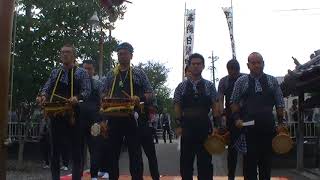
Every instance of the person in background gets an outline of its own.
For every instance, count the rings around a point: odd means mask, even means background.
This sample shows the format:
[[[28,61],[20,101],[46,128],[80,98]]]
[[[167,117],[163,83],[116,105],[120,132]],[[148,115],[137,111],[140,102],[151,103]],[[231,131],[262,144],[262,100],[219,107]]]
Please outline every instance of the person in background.
[[[40,140],[40,149],[42,154],[43,160],[43,168],[46,169],[50,168],[50,160],[49,162],[50,156],[50,146],[49,131],[48,122],[42,114],[41,112],[41,117],[37,120],[41,121],[39,122],[40,126],[40,132],[39,130]]]
[[[166,108],[164,108],[163,112],[160,117],[160,119],[163,131],[163,138],[165,144],[166,142],[166,138],[168,134],[169,137],[169,142],[172,143],[171,125],[171,118],[169,113],[168,113]]]
[[[154,114],[153,117],[150,117],[150,127],[152,130],[152,135],[154,139],[154,141],[157,145],[159,142],[157,132],[159,118],[159,114]]]
[[[292,105],[289,110],[292,121],[297,122],[298,122],[298,108],[297,103],[298,105],[297,99],[293,99],[292,101]]]
[[[138,131],[140,139],[141,146],[145,153],[148,159],[149,168],[151,176],[153,180],[160,180],[160,176],[159,171],[157,158],[155,146],[153,139],[153,130],[152,121],[154,121],[157,109],[157,103],[155,97],[152,103],[145,103],[144,106],[144,114],[141,115],[138,120],[138,127],[139,131]]]
[[[110,167],[110,147],[108,138],[100,136],[95,137],[91,135],[90,130],[91,132],[91,127],[94,123],[98,123],[102,121],[102,118],[100,114],[100,103],[102,91],[102,83],[100,80],[93,78],[95,74],[95,64],[93,60],[84,60],[82,66],[87,72],[90,78],[92,90],[90,95],[87,101],[81,104],[81,122],[86,144],[88,145],[90,156],[90,172],[92,180],[97,180],[98,176],[105,178],[109,176],[107,171]],[[84,148],[86,147],[84,144]]]
[[[228,171],[228,179],[230,180],[234,180],[235,178],[236,164],[237,166],[238,150],[236,145],[235,147],[235,143],[238,138],[239,138],[240,134],[240,129],[237,128],[231,116],[232,114],[230,105],[230,100],[234,86],[234,84],[237,80],[237,79],[243,75],[240,71],[240,66],[237,60],[236,59],[232,59],[227,62],[227,67],[228,75],[222,78],[219,83],[218,88],[218,95],[220,111],[223,115],[226,120],[226,126],[230,134],[230,141],[228,147],[227,163]],[[244,162],[243,169],[245,169],[245,160]],[[224,101],[225,103],[225,109],[223,108],[224,106]],[[245,175],[245,171],[243,171],[244,177]]]

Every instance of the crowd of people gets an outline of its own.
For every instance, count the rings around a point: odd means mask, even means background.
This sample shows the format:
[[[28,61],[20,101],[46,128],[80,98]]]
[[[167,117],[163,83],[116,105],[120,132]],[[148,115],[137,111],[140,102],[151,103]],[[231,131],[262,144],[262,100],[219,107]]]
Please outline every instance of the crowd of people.
[[[248,57],[248,61],[247,65],[250,72],[249,74],[240,73],[240,66],[237,60],[231,59],[227,64],[228,75],[221,79],[217,92],[212,82],[204,79],[201,74],[205,66],[203,56],[199,54],[192,54],[189,58],[188,66],[185,72],[188,76],[186,80],[179,84],[175,91],[174,98],[176,120],[180,122],[177,131],[181,136],[180,172],[183,180],[191,180],[193,175],[193,164],[196,156],[197,157],[198,179],[203,180],[208,179],[212,179],[212,160],[211,155],[205,150],[203,145],[208,136],[218,133],[218,129],[224,124],[230,133],[230,141],[228,145],[228,156],[227,160],[228,168],[228,178],[231,180],[235,179],[235,172],[238,154],[242,154],[244,158],[243,165],[243,173],[244,179],[251,180],[261,179],[266,180],[271,178],[271,171],[272,139],[276,134],[277,130],[275,120],[278,119],[278,127],[283,126],[284,118],[284,102],[282,93],[280,87],[276,78],[263,72],[264,66],[264,61],[262,55],[257,52],[253,52]],[[210,121],[208,115],[210,108],[214,123]],[[244,126],[244,122],[254,122],[253,126]],[[277,118],[275,119],[273,113],[274,106],[276,109]],[[227,121],[222,124],[221,119]]]
[[[66,43],[61,49],[61,58],[62,66],[52,71],[50,76],[36,100],[43,106],[56,102],[66,102],[72,105],[72,112],[47,115],[46,135],[44,141],[50,143],[50,158],[46,161],[46,165],[50,166],[53,180],[60,180],[60,158],[68,147],[72,164],[72,180],[80,180],[84,167],[84,156],[87,145],[90,155],[90,173],[93,180],[98,178],[98,172],[108,172],[109,179],[114,180],[119,179],[119,158],[124,143],[128,147],[129,165],[132,180],[143,180],[142,148],[148,158],[150,174],[153,180],[159,180],[160,176],[155,146],[158,141],[158,137],[156,131],[159,121],[163,130],[163,140],[172,143],[171,123],[172,119],[166,108],[159,117],[155,116],[158,106],[148,78],[143,70],[131,65],[134,50],[131,44],[125,42],[118,45],[117,52],[119,64],[100,80],[95,79],[94,61],[88,60],[83,61],[82,67],[76,66],[76,51],[74,46]],[[272,151],[271,142],[276,132],[275,120],[281,126],[284,121],[284,103],[282,93],[276,78],[263,72],[264,62],[262,55],[257,52],[249,54],[247,65],[250,71],[249,75],[240,73],[240,65],[236,59],[230,60],[227,64],[228,75],[221,79],[217,90],[212,82],[203,78],[202,73],[205,67],[205,59],[201,54],[195,53],[190,56],[187,63],[185,80],[178,85],[174,92],[173,98],[176,128],[176,135],[181,136],[180,159],[180,173],[183,180],[193,180],[193,166],[196,156],[199,180],[206,180],[213,179],[213,167],[212,156],[203,145],[207,138],[217,133],[219,128],[225,124],[230,134],[230,142],[228,146],[228,180],[234,180],[238,154],[244,156],[243,174],[246,180],[265,180],[270,179],[271,169],[271,157]],[[135,105],[129,116],[112,116],[101,113],[101,104],[104,98],[111,99],[130,99]],[[100,135],[95,135],[91,133],[93,126],[98,124],[100,128]],[[254,126],[242,126],[247,121],[254,121]],[[276,107],[277,119],[273,115],[273,107]],[[207,115],[211,112],[211,117]],[[225,123],[220,122],[224,119]]]
[[[51,103],[60,102],[68,103],[72,105],[72,113],[66,113],[48,114],[44,125],[41,132],[42,136],[41,141],[45,163],[44,167],[51,167],[52,179],[60,179],[60,169],[67,170],[69,157],[72,163],[72,179],[81,179],[84,166],[86,147],[88,147],[90,155],[90,173],[92,179],[97,179],[100,172],[108,173],[110,179],[119,179],[119,158],[124,143],[127,147],[130,159],[130,172],[133,179],[143,179],[142,148],[148,158],[151,175],[155,180],[160,178],[156,153],[154,139],[158,142],[156,131],[158,121],[155,113],[157,109],[157,105],[155,97],[149,81],[144,71],[136,67],[131,66],[131,61],[133,54],[133,48],[131,44],[127,43],[121,43],[117,48],[119,65],[107,74],[104,79],[98,80],[94,78],[95,72],[95,68],[94,61],[90,60],[83,61],[82,67],[76,66],[76,52],[75,47],[71,44],[65,44],[61,49],[61,58],[62,66],[52,71],[49,78],[40,92],[37,101],[40,105],[45,106]],[[143,106],[142,110],[135,110],[133,114],[127,117],[107,117],[100,113],[101,99],[104,97],[124,99],[128,98],[134,101],[136,106]],[[172,142],[170,126],[170,118],[165,111],[159,118],[165,130],[163,136],[166,137],[168,132],[170,141]],[[100,124],[102,130],[104,126],[106,133],[97,136],[91,134],[91,129],[94,124]],[[60,168],[60,160],[61,156],[63,161],[63,166]]]

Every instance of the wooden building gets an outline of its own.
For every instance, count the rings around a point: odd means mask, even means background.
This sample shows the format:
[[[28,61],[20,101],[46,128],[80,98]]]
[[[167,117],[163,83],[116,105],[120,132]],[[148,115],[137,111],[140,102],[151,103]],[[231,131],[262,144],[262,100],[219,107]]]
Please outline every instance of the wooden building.
[[[293,59],[297,67],[293,70],[288,70],[288,74],[285,75],[284,80],[280,85],[283,93],[285,97],[292,96],[298,96],[298,108],[299,112],[298,119],[298,127],[296,136],[297,148],[297,163],[296,165],[297,169],[303,169],[304,156],[304,133],[305,127],[304,118],[304,114],[308,109],[320,107],[320,50],[317,50],[310,56],[310,60],[304,64],[300,64],[298,60],[294,58]],[[318,151],[317,158],[320,159],[320,139],[318,136],[317,145]],[[305,99],[307,94],[311,98]],[[317,166],[320,167],[320,163],[318,162]],[[319,137],[319,131],[318,134]]]

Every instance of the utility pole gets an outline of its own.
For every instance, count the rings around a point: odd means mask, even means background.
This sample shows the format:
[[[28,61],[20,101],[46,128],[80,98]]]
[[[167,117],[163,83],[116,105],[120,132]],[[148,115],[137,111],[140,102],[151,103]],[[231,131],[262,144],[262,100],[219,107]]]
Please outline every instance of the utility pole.
[[[214,85],[215,88],[215,80],[216,82],[215,73],[215,67],[214,62],[218,60],[220,58],[218,56],[214,56],[213,51],[212,52],[211,56],[207,57],[210,59],[211,59],[212,67],[211,65],[210,70],[212,70],[212,77],[213,77],[212,81]]]
[[[0,3],[0,86],[1,84],[0,93],[0,180],[6,180],[6,171],[7,149],[7,138],[8,104],[9,82],[9,76],[11,47],[13,18],[15,0],[1,0]]]
[[[99,54],[98,65],[99,69],[98,70],[99,78],[102,78],[103,74],[103,65],[104,61],[103,60],[104,56],[103,55],[104,45],[105,41],[104,43],[105,34],[103,30],[106,29],[109,31],[108,39],[110,48],[112,43],[112,38],[111,31],[114,30],[114,27],[112,22],[106,23],[108,24],[103,24],[102,20],[100,20],[96,11],[94,13],[89,20],[90,25],[92,26],[91,28],[92,30],[92,27],[98,27],[100,28],[99,43]],[[111,68],[112,66],[112,51],[110,50],[108,59],[108,63],[106,65],[108,72]]]
[[[112,48],[111,50],[112,42],[112,30],[116,29],[115,28],[114,25],[110,23],[111,24],[107,24],[106,27],[107,28],[109,32],[108,39],[109,47],[110,47],[108,60],[107,65],[107,69],[109,72],[112,68],[112,62],[113,64],[112,59]]]

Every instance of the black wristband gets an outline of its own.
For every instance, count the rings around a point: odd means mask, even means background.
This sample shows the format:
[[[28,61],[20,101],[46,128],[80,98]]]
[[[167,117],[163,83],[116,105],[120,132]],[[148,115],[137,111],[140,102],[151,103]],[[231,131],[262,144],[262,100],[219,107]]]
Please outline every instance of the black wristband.
[[[231,114],[231,118],[234,120],[239,120],[240,118],[240,113],[239,112],[235,112]]]

